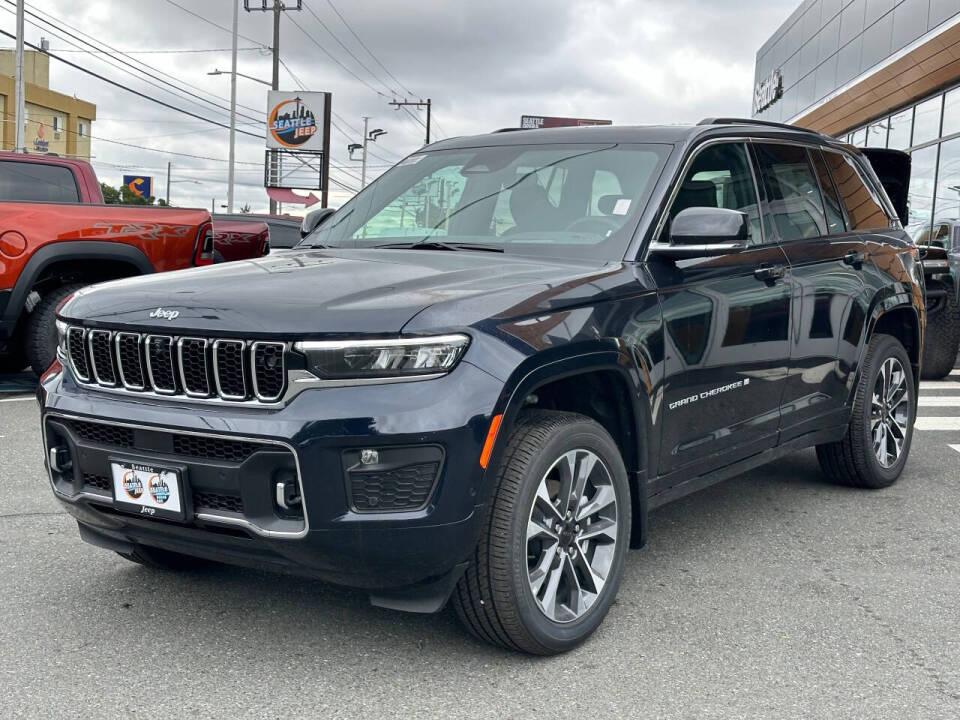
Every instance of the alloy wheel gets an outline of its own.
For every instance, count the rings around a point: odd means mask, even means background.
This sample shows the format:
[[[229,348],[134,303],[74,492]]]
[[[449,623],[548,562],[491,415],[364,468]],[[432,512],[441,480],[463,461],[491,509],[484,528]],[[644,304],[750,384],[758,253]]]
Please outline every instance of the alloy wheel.
[[[896,357],[890,357],[885,360],[876,379],[871,401],[871,429],[874,451],[878,461],[882,467],[889,468],[897,462],[901,455],[906,440],[910,413],[910,405],[909,388],[904,367]]]
[[[574,621],[584,615],[600,596],[614,560],[618,533],[618,509],[615,489],[609,470],[594,452],[584,449],[576,449],[565,453],[554,462],[541,479],[529,516],[526,534],[527,567],[529,586],[538,607],[549,620],[561,623]]]

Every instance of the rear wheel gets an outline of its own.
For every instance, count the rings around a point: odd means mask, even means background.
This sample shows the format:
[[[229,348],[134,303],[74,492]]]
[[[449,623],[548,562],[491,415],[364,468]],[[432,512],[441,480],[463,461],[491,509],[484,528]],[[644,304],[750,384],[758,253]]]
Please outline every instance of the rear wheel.
[[[471,564],[455,589],[454,604],[461,621],[476,637],[507,648],[543,655],[565,652],[584,641],[600,624],[614,601],[622,577],[631,521],[630,488],[618,448],[608,433],[592,419],[572,413],[538,411],[522,414],[510,438],[494,486],[484,528]]]
[[[845,437],[841,441],[817,446],[816,450],[821,469],[836,482],[857,487],[882,488],[891,485],[899,478],[908,457],[912,439],[916,400],[914,378],[909,358],[902,344],[893,336],[878,334],[871,340],[865,359],[855,397],[853,410]]]
[[[960,312],[955,291],[951,285],[937,281],[927,282],[927,290],[945,290],[945,297],[937,299],[934,305],[928,309],[926,333],[924,339],[924,349],[921,370],[921,378],[933,380],[940,379],[948,375],[954,367],[960,347]]]
[[[130,553],[116,553],[125,559],[148,567],[170,571],[183,571],[201,569],[216,563],[204,559],[158,548],[139,545]]]
[[[26,355],[30,367],[38,376],[43,374],[53,362],[56,356],[57,343],[56,320],[56,310],[60,303],[75,291],[86,286],[82,284],[68,284],[52,289],[43,296],[26,321],[24,338]]]

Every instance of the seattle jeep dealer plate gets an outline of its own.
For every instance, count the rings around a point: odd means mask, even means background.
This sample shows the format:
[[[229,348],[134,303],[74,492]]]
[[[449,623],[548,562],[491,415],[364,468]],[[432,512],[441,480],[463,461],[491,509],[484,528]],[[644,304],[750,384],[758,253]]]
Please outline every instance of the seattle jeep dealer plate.
[[[185,520],[185,515],[182,494],[182,482],[179,470],[149,464],[130,461],[111,461],[114,501],[118,508],[145,516],[177,520]]]

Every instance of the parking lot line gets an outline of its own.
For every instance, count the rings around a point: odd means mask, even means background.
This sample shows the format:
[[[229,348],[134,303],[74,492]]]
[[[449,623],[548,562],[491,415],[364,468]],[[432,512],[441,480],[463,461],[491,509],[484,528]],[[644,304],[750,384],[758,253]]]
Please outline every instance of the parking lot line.
[[[960,444],[950,444],[949,447],[960,453]]]
[[[960,430],[960,416],[954,417],[920,417],[916,418],[915,429],[927,431],[956,431]]]
[[[921,395],[918,399],[918,405],[921,407],[960,407],[960,395],[948,396],[925,396]]]
[[[960,381],[956,380],[945,380],[941,381],[920,381],[920,391],[929,390],[956,390],[960,391]]]

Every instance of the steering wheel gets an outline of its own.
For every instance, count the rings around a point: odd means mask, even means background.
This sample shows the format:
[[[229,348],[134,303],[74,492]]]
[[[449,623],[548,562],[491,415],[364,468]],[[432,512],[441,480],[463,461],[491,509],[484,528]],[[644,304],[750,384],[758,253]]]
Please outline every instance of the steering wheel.
[[[575,220],[568,225],[565,229],[566,232],[573,232],[583,226],[584,231],[588,229],[587,225],[596,228],[599,224],[601,232],[604,229],[616,230],[620,228],[622,224],[620,220],[611,217],[603,216],[592,216],[588,217],[582,217]]]

